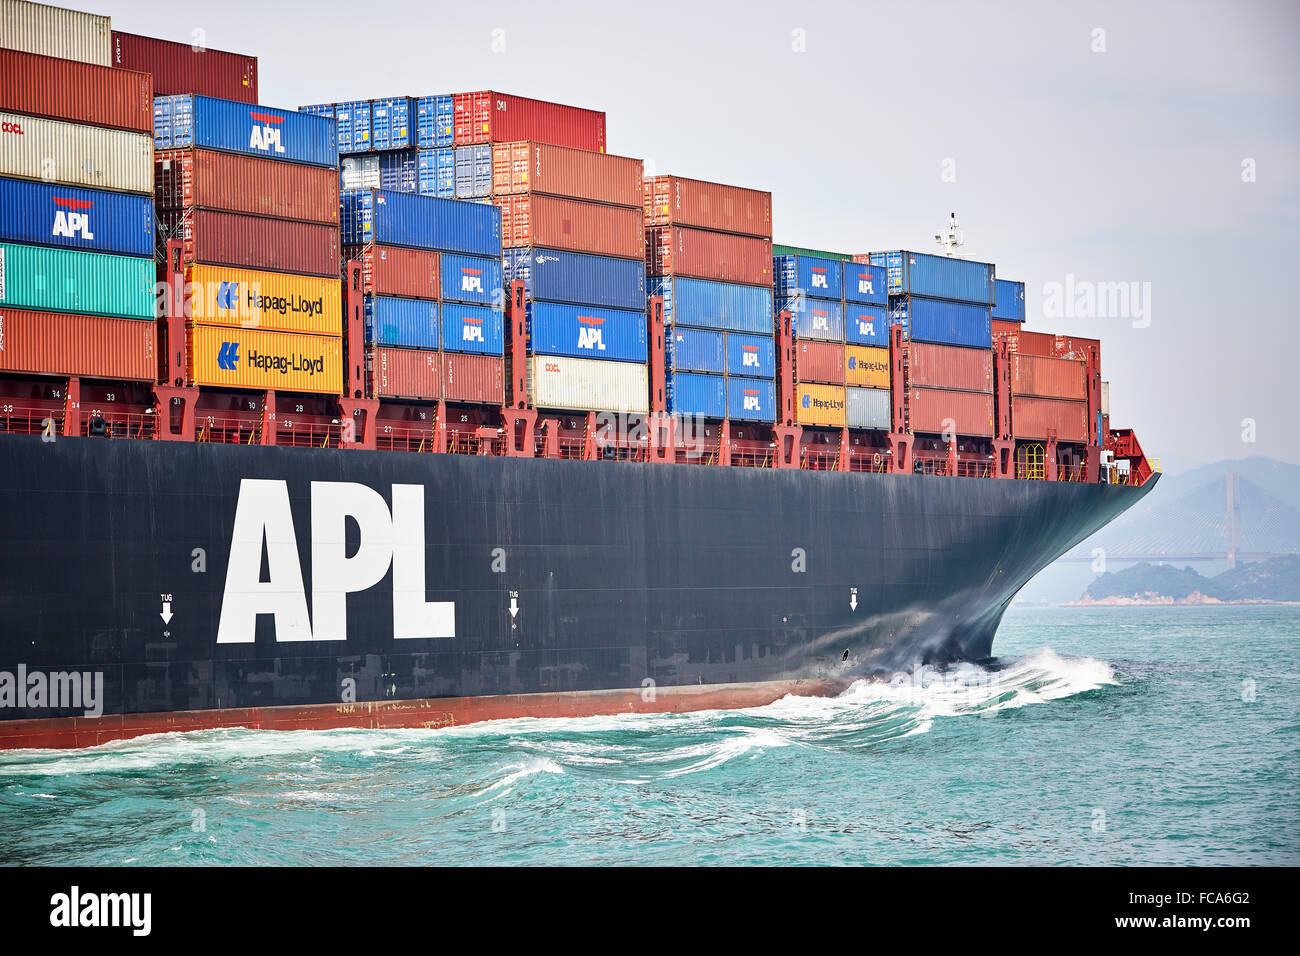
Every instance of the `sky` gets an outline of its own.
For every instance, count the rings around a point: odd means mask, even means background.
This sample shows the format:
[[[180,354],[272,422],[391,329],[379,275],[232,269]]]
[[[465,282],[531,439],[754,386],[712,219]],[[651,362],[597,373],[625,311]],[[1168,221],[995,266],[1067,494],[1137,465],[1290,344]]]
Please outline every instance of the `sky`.
[[[1300,2],[1022,2],[680,3],[428,3],[400,0],[373,3],[188,2],[160,8],[153,0],[85,0],[122,30],[188,41],[200,29],[208,47],[258,55],[261,102],[270,106],[491,89],[605,110],[609,152],[646,159],[650,170],[771,190],[776,242],[851,252],[893,249],[939,251],[933,238],[955,211],[965,232],[964,257],[996,262],[999,277],[1026,280],[1027,329],[1102,338],[1103,378],[1111,382],[1111,426],[1135,428],[1145,450],[1173,472],[1217,459],[1263,455],[1300,464],[1295,362],[1300,352],[1300,59]],[[1116,282],[1136,292],[1125,308],[1089,307],[1089,292],[1113,307]]]

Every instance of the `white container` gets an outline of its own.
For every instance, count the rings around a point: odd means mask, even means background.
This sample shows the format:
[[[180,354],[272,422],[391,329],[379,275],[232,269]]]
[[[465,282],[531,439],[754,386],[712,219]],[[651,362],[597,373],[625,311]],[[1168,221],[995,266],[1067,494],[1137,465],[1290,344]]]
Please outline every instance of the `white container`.
[[[648,413],[648,395],[649,391],[647,366],[642,364],[551,356],[534,356],[528,360],[528,390],[530,403],[537,408],[603,411],[619,413]]]
[[[0,47],[105,66],[112,66],[111,18],[23,0],[0,0]]]
[[[51,183],[153,195],[153,140],[149,134],[117,130],[0,112],[0,175]]]
[[[889,430],[892,410],[890,389],[879,388],[847,387],[846,392],[846,424],[851,428]]]
[[[1110,416],[1110,383],[1102,380],[1100,389],[1101,395],[1100,399],[1101,407],[1101,414],[1105,416]]]

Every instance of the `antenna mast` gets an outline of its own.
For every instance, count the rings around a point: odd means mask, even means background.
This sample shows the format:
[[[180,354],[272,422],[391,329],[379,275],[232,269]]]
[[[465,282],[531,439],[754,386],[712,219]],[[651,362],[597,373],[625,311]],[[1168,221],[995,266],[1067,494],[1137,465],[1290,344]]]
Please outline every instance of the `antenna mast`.
[[[952,212],[945,231],[934,235],[935,240],[944,250],[944,255],[955,258],[955,250],[964,244],[964,234],[959,225],[955,212]]]

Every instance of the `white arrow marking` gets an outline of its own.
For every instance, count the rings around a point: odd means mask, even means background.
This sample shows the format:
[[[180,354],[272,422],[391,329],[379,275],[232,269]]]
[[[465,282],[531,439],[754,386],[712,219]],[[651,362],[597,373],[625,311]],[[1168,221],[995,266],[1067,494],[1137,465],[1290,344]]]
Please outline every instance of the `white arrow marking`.
[[[854,590],[851,594],[850,604],[851,610],[856,610],[857,603],[856,590]]]
[[[509,609],[512,619],[514,619],[519,611],[518,602],[516,597],[511,597]]]
[[[163,620],[165,624],[168,624],[173,616],[171,609],[171,603],[167,601],[162,603],[162,611],[160,612],[160,616]]]

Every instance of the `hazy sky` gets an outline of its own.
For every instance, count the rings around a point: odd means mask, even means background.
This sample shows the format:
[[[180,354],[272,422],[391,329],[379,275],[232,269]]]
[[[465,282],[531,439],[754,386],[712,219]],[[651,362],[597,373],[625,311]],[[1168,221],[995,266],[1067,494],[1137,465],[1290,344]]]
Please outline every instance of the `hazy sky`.
[[[1114,426],[1135,426],[1147,452],[1173,466],[1258,453],[1300,463],[1296,393],[1300,332],[1300,56],[1300,2],[948,3],[476,3],[188,2],[162,8],[153,0],[85,0],[77,5],[112,15],[115,28],[186,41],[200,27],[209,46],[259,55],[262,103],[284,107],[354,98],[494,89],[605,110],[609,152],[647,158],[656,170],[772,190],[776,241],[855,252],[900,247],[930,252],[949,211],[957,211],[968,238],[963,255],[997,262],[999,276],[1027,280],[1028,328],[1101,337]],[[1044,321],[1045,287],[1072,274],[1078,283],[1150,283],[1149,320],[1068,315]],[[1243,442],[1243,419],[1254,420],[1255,443]]]

